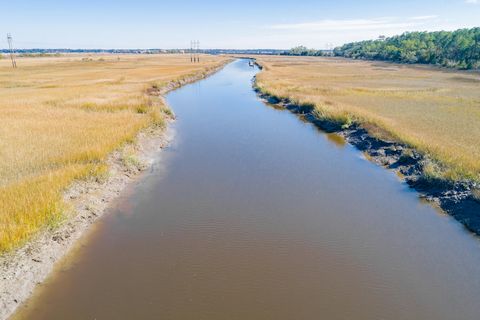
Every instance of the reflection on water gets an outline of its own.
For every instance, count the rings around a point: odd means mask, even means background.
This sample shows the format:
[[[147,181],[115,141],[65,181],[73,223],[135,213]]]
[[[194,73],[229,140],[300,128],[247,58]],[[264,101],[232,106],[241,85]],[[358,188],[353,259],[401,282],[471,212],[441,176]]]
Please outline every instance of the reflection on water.
[[[342,136],[336,133],[326,133],[325,135],[327,139],[335,145],[339,147],[344,147],[346,144],[345,138]]]
[[[173,145],[162,153],[162,159],[132,192],[126,194],[85,240],[85,244],[69,259],[74,262],[67,268],[61,266],[18,315],[18,319],[350,319],[478,319],[480,314],[480,243],[449,217],[440,217],[431,206],[423,203],[392,173],[361,159],[360,153],[348,145],[338,148],[331,143],[344,144],[336,136],[325,135],[288,112],[265,107],[256,97],[250,82],[256,71],[244,61],[236,61],[209,79],[187,86],[168,95],[168,101],[178,117],[175,127],[177,134]]]

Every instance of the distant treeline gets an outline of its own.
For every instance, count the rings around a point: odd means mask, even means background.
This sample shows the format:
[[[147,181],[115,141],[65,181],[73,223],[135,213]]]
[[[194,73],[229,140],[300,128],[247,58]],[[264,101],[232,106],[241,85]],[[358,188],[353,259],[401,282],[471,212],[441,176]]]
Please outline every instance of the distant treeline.
[[[281,55],[302,56],[331,56],[333,51],[329,50],[322,50],[310,49],[304,46],[298,46],[286,51],[280,53]]]
[[[40,48],[32,48],[30,49],[16,49],[15,54],[22,56],[45,56],[54,54],[75,53],[93,53],[116,54],[151,54],[174,53],[189,53],[190,49],[79,49],[57,48],[42,49]],[[202,49],[198,52],[208,54],[254,54],[277,55],[282,54],[285,50],[273,49]],[[7,49],[0,49],[0,54],[9,54],[11,50]]]
[[[392,61],[402,63],[413,63],[432,64],[461,69],[480,69],[480,27],[469,29],[462,29],[451,32],[442,31],[436,32],[411,32],[389,38],[382,40],[374,40],[350,43],[334,49],[334,55],[350,58]]]
[[[41,48],[32,48],[28,49],[14,49],[15,54],[20,55],[26,56],[31,55],[47,55],[52,54],[75,53],[94,53],[117,54],[147,54],[170,53],[176,53],[181,51],[181,49],[122,49],[80,49],[58,48],[49,48],[45,49]],[[9,54],[11,50],[7,49],[0,49],[0,53]]]

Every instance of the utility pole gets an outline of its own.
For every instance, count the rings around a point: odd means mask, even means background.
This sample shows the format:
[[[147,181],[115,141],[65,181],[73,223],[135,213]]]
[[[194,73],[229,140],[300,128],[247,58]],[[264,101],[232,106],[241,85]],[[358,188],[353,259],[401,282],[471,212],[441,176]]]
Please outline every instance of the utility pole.
[[[201,62],[200,61],[200,42],[201,41],[197,40],[197,63]]]
[[[192,63],[194,62],[193,59],[194,59],[193,56],[194,58],[193,49],[193,42],[191,39],[190,44],[190,59]]]
[[[192,40],[190,43],[190,56],[191,62],[196,63],[200,62],[199,51],[200,53],[200,42],[197,40]]]
[[[9,47],[10,54],[12,65],[13,68],[17,68],[16,62],[14,54],[13,43],[12,37],[10,33],[7,34],[7,39]]]

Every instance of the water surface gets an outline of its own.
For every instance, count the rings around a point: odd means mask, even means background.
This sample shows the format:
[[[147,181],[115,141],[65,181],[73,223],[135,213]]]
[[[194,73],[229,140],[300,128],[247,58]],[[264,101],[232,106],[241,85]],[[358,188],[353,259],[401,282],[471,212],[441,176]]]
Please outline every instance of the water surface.
[[[391,172],[370,163],[359,152],[332,135],[326,135],[288,112],[268,107],[258,100],[251,87],[251,80],[257,71],[240,59],[212,77],[170,93],[166,99],[177,115],[174,143],[163,152],[150,172],[123,196],[70,258],[63,262],[16,317],[23,319],[294,319],[480,319],[480,242],[453,220],[424,203]]]

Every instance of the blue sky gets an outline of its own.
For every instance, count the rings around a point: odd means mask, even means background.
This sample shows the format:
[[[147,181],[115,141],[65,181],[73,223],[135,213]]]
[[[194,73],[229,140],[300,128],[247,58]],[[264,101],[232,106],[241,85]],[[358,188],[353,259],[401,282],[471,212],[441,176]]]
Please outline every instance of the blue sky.
[[[389,36],[407,31],[426,30],[452,30],[464,27],[480,26],[480,0],[430,0],[378,1],[330,0],[262,1],[244,0],[235,2],[212,0],[197,1],[187,0],[178,1],[146,0],[97,0],[69,1],[47,0],[30,0],[14,1],[0,0],[2,15],[0,22],[0,47],[5,48],[7,44],[4,34],[10,32],[14,36],[15,46],[21,48],[183,48],[189,46],[190,39],[199,39],[203,48],[276,48],[283,49],[298,45],[303,45],[314,48],[324,48],[328,45],[338,45],[351,41],[375,38],[381,34]]]

